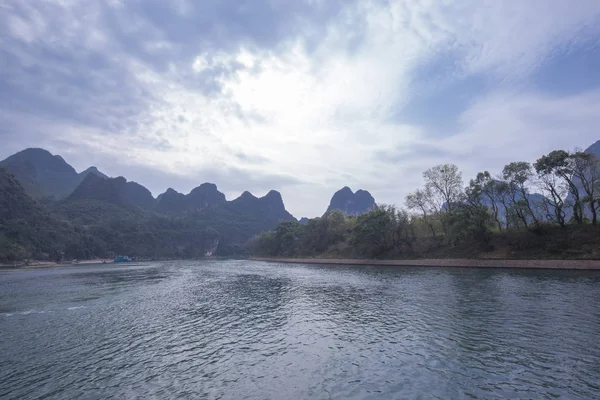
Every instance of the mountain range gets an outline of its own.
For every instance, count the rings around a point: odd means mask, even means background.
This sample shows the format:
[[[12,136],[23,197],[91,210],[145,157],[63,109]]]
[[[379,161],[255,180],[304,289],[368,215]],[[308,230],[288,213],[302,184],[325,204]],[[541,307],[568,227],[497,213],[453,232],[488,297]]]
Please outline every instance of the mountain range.
[[[125,253],[148,257],[191,257],[212,254],[230,255],[240,251],[243,243],[260,232],[273,229],[279,222],[296,220],[286,209],[280,192],[272,190],[262,197],[257,197],[246,191],[230,202],[214,183],[203,183],[186,195],[170,188],[155,199],[147,188],[136,182],[128,181],[123,176],[111,178],[93,166],[79,173],[61,157],[42,149],[26,149],[0,161],[3,189],[0,199],[5,205],[5,223],[0,220],[0,258],[16,258],[15,254],[27,254],[31,257],[47,258],[62,254],[66,257],[84,258],[110,256],[114,253]],[[334,194],[327,211],[337,209],[354,216],[373,208],[374,200],[368,192],[361,190],[354,193],[347,187]],[[35,232],[54,232],[58,226],[62,233],[55,235],[57,239],[39,243],[34,238],[35,234],[23,235],[18,219],[24,217],[29,226],[39,226]]]
[[[117,253],[122,253],[152,258],[193,257],[209,254],[224,255],[240,254],[244,252],[243,244],[256,234],[273,229],[280,221],[296,221],[286,209],[281,194],[273,189],[261,198],[247,192],[229,201],[214,183],[203,183],[186,194],[170,188],[155,198],[146,187],[121,176],[112,178],[92,166],[79,173],[60,156],[38,148],[22,150],[0,162],[0,261],[28,257],[40,259],[67,257],[83,258],[96,257],[107,257]],[[369,192],[360,189],[355,192],[344,186],[334,194],[325,213],[338,209],[348,215],[356,216],[367,212],[375,207],[375,200]],[[585,150],[600,157],[600,140]],[[541,194],[530,194],[533,206],[541,202]],[[308,218],[301,218],[298,223],[307,223]]]

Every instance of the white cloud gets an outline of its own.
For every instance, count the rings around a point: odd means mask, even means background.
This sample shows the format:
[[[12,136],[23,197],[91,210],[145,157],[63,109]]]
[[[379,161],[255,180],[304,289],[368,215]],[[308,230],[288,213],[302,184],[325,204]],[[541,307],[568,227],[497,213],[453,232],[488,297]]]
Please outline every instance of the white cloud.
[[[89,50],[99,47],[107,51],[140,86],[157,98],[118,134],[87,128],[85,137],[74,135],[72,129],[61,130],[61,141],[78,141],[94,151],[118,155],[118,149],[127,148],[127,162],[168,171],[176,175],[202,178],[202,170],[238,168],[260,176],[275,172],[296,177],[308,184],[279,187],[290,210],[297,216],[321,214],[331,194],[345,184],[372,190],[376,199],[388,203],[401,203],[405,194],[420,184],[420,172],[437,162],[455,162],[465,169],[465,176],[484,168],[494,169],[513,159],[530,159],[551,146],[564,147],[576,128],[578,146],[595,140],[588,124],[597,123],[590,104],[598,105],[596,93],[566,98],[554,98],[517,90],[542,63],[586,39],[598,34],[600,3],[593,0],[580,0],[575,5],[567,0],[495,1],[467,0],[462,2],[402,0],[391,2],[369,1],[347,6],[326,28],[316,44],[312,41],[315,30],[310,25],[272,48],[262,48],[245,40],[229,49],[204,49],[183,59],[173,59],[166,73],[120,49],[105,33],[98,10],[88,10],[88,19],[80,24],[74,14],[65,13],[72,20],[60,40],[83,41]],[[415,96],[414,78],[421,66],[448,52],[456,58],[450,80],[481,73],[493,81],[492,89],[457,118],[458,132],[442,131],[434,141],[422,127],[390,119]],[[149,53],[168,54],[177,46],[139,16],[130,33],[149,31],[144,47]],[[44,36],[33,32],[26,21],[15,19],[11,26],[12,33],[26,41],[44,40]],[[220,71],[215,80],[221,91],[208,94],[196,89],[200,78]],[[181,1],[172,5],[185,19],[192,3]],[[377,160],[378,153],[397,150],[397,161]],[[264,162],[249,162],[235,156],[241,152]],[[439,149],[439,153],[421,153],[424,147]]]
[[[444,140],[444,145],[457,153],[465,156],[462,164],[473,173],[477,169],[488,168],[492,172],[499,173],[504,165],[512,161],[534,161],[540,156],[556,149],[571,150],[576,147],[586,147],[600,139],[600,135],[596,128],[600,123],[600,116],[597,112],[600,106],[600,90],[593,90],[582,94],[560,97],[528,93],[495,93],[475,104],[459,118],[463,128],[459,134]]]

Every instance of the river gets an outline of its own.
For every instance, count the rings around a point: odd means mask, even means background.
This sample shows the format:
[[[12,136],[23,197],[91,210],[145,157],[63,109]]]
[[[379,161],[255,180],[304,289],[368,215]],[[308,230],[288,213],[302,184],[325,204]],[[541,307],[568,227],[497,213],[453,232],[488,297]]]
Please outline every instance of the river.
[[[600,272],[572,271],[296,265],[243,261],[181,261],[160,263],[61,267],[0,272],[0,399],[52,398],[57,399],[141,398],[272,399],[512,399],[535,398],[600,399]]]

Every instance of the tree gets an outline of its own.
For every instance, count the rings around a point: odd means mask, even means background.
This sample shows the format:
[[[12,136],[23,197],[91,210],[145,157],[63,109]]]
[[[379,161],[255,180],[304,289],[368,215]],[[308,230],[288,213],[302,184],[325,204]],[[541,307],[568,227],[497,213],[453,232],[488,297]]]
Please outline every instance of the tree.
[[[409,213],[405,210],[398,210],[396,217],[396,226],[397,246],[401,245],[405,245],[411,253],[413,250],[413,243],[415,239],[415,235],[414,224]]]
[[[556,150],[539,158],[534,165],[537,173],[545,177],[544,179],[554,180],[553,185],[557,187],[562,186],[550,176],[553,175],[563,180],[567,185],[569,194],[572,196],[572,206],[573,218],[576,223],[583,223],[583,211],[580,191],[575,171],[577,166],[576,157],[574,157],[566,151],[562,150]],[[568,204],[563,204],[563,206],[568,206]]]
[[[467,197],[471,202],[476,198],[479,202],[479,203],[487,206],[489,204],[492,214],[492,216],[499,230],[502,230],[502,225],[500,217],[500,205],[502,198],[502,190],[500,182],[492,178],[491,174],[487,171],[477,173],[476,179],[470,181],[469,187],[467,189]]]
[[[539,187],[544,195],[543,202],[544,211],[547,219],[563,228],[566,226],[566,215],[565,211],[566,203],[566,198],[569,191],[568,181],[564,177],[557,165],[556,160],[561,158],[560,152],[553,152],[548,156],[543,156],[534,163],[534,167],[538,175],[539,181]]]
[[[437,238],[435,229],[431,219],[432,214],[436,211],[435,207],[432,203],[430,191],[426,188],[423,190],[419,189],[415,192],[407,195],[405,202],[406,205],[409,210],[418,210],[422,215],[423,220],[428,226],[431,231],[433,238],[436,239]]]
[[[391,206],[379,205],[367,213],[358,216],[357,223],[351,234],[351,243],[360,254],[362,256],[378,258],[387,254],[396,248],[398,242],[397,221],[397,215],[395,207]]]
[[[512,162],[504,167],[503,172],[503,179],[507,182],[512,205],[511,209],[522,222],[527,229],[529,229],[529,223],[532,222],[539,228],[539,221],[534,212],[530,200],[529,191],[527,186],[533,175],[532,166],[527,162]]]
[[[282,221],[276,226],[274,231],[275,249],[277,255],[286,256],[293,256],[297,255],[300,242],[300,238],[302,233],[302,226],[296,221]]]
[[[457,166],[453,164],[438,165],[427,170],[423,174],[425,181],[425,185],[434,198],[438,198],[442,200],[440,209],[444,209],[451,213],[455,205],[461,202],[462,198],[462,175],[459,171]]]
[[[600,203],[599,195],[600,193],[600,164],[597,158],[592,154],[579,151],[569,155],[571,162],[575,186],[581,186],[585,195],[581,200],[585,205],[587,203],[591,214],[592,224],[597,225],[597,216]]]
[[[450,232],[451,244],[455,245],[461,242],[482,242],[487,243],[490,237],[489,232],[488,225],[490,221],[490,214],[487,207],[476,201],[468,201],[456,206],[452,214],[449,215],[450,223]]]

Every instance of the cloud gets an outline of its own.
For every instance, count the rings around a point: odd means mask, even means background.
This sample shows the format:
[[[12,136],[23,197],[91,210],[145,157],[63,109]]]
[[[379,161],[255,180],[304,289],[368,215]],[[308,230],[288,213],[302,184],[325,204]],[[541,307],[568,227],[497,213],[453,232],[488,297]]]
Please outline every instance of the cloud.
[[[440,2],[409,0],[347,2],[310,0],[293,2],[259,0],[248,4],[237,1],[98,1],[24,2],[13,0],[0,5],[0,140],[8,144],[0,150],[0,157],[29,146],[43,146],[84,168],[89,160],[103,170],[121,168],[111,174],[124,175],[160,192],[172,185],[181,192],[210,179],[229,192],[280,190],[294,215],[321,215],[334,191],[345,185],[369,189],[380,202],[401,204],[405,195],[421,184],[421,171],[439,162],[453,162],[465,169],[465,177],[479,170],[496,168],[516,158],[531,160],[551,145],[559,147],[585,146],[594,141],[596,90],[583,82],[600,82],[589,69],[580,80],[565,79],[565,59],[584,59],[597,48],[600,26],[600,5],[594,0],[580,0],[575,8],[568,0],[544,1],[482,1]],[[565,82],[557,90],[555,82]]]

